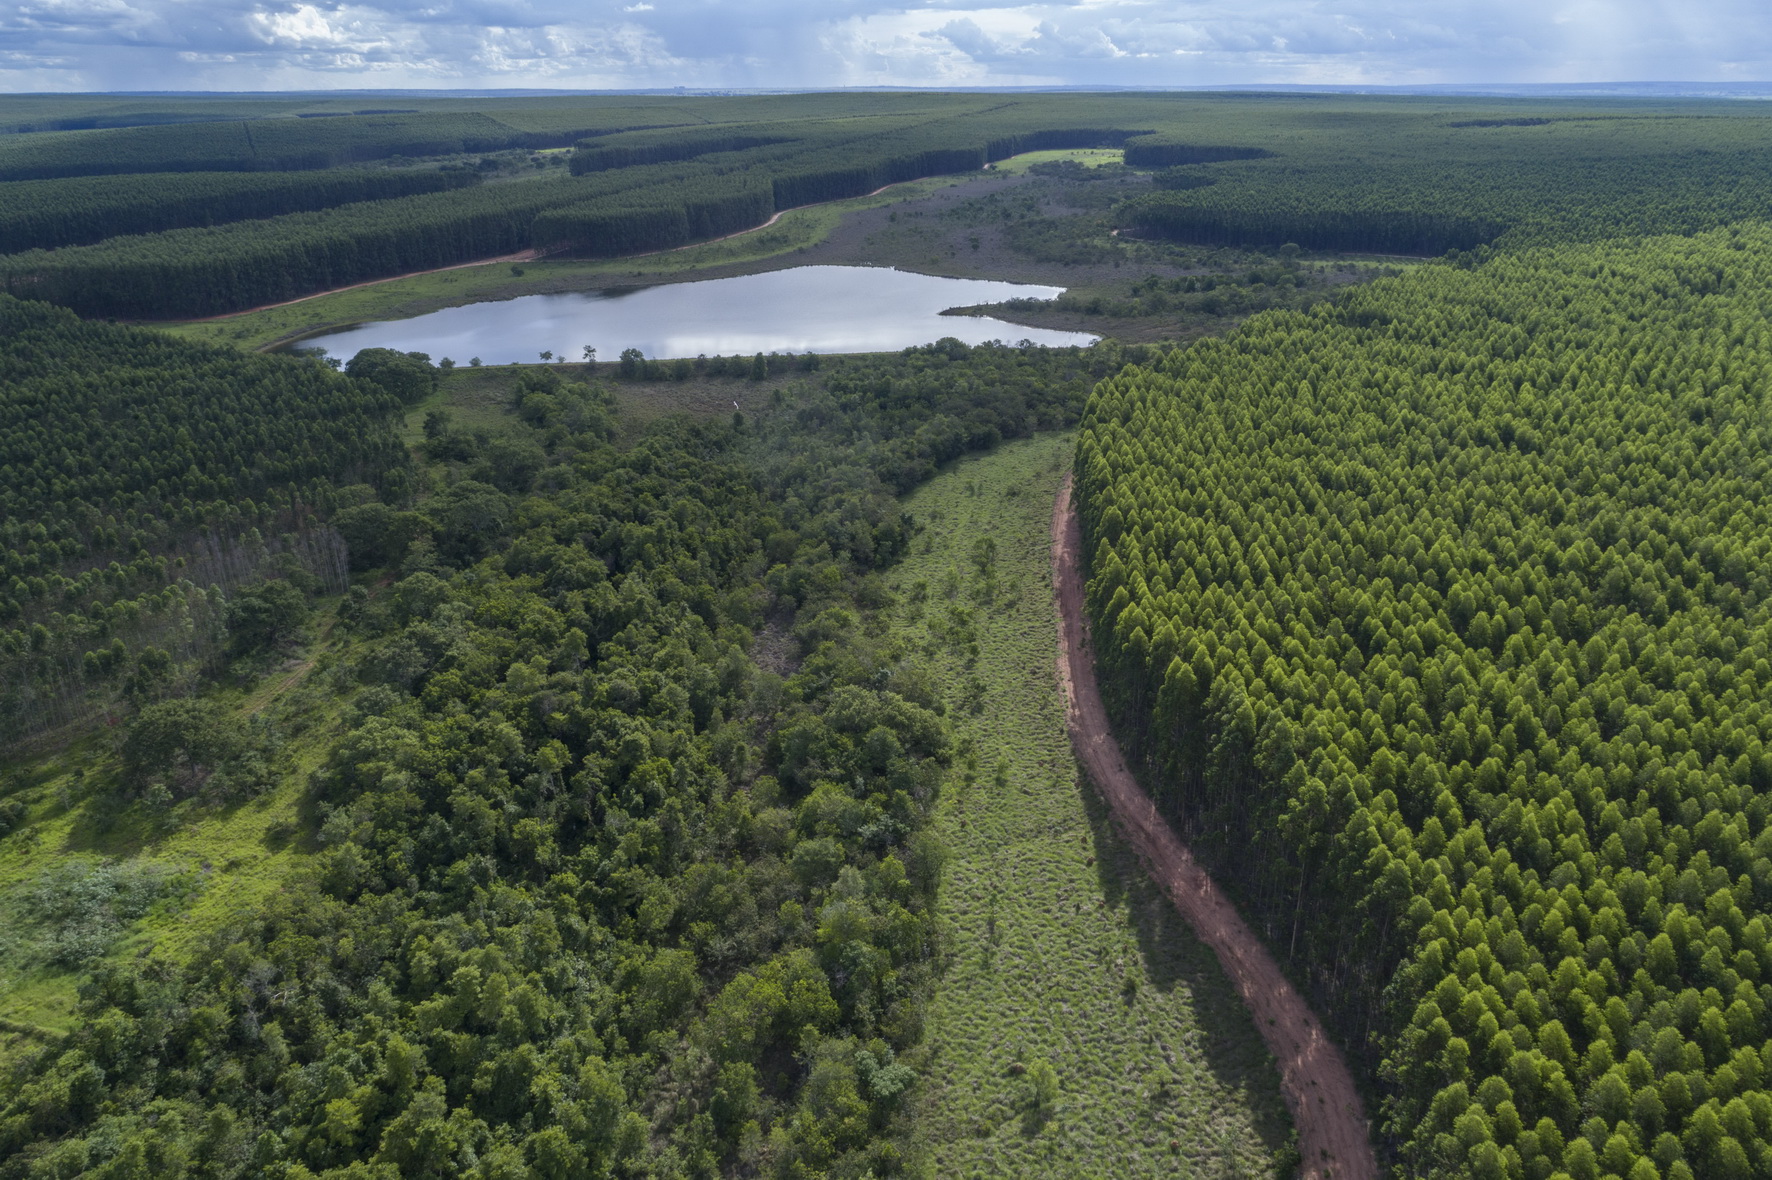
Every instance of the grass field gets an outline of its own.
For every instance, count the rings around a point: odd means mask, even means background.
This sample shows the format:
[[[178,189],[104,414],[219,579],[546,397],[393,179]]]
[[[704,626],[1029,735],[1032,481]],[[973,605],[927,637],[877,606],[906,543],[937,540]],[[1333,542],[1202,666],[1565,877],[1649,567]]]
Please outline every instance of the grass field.
[[[1062,161],[1074,161],[1089,167],[1123,163],[1124,151],[1117,148],[1088,148],[1084,149],[1057,149],[1024,153],[998,162],[990,166],[992,170],[1014,175],[1025,172],[1034,165]]]
[[[1048,529],[1053,495],[1071,457],[1071,437],[1043,436],[961,464],[912,496],[909,507],[926,527],[893,580],[913,626],[944,673],[962,752],[935,822],[951,853],[942,902],[949,963],[932,1001],[918,1067],[924,1077],[915,1136],[931,1174],[944,1178],[1063,1176],[1081,1178],[1269,1176],[1289,1158],[1291,1133],[1272,1060],[1215,960],[1144,875],[1090,788],[1080,782],[1064,728],[1050,585]],[[1057,1080],[1043,1104],[1033,1094],[1040,1076]]]

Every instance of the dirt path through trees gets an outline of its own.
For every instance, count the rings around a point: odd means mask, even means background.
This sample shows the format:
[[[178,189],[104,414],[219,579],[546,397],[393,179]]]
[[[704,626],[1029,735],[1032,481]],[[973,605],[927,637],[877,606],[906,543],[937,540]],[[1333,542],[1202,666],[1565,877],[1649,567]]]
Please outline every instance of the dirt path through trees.
[[[1075,752],[1154,877],[1202,940],[1211,947],[1250,1011],[1280,1069],[1284,1098],[1295,1119],[1304,1180],[1376,1180],[1378,1171],[1361,1102],[1348,1067],[1320,1023],[1225,896],[1177,838],[1127,768],[1111,730],[1094,673],[1093,654],[1084,607],[1080,528],[1071,500],[1072,478],[1065,476],[1052,515],[1053,578],[1060,633],[1059,676],[1066,696],[1067,722]]]

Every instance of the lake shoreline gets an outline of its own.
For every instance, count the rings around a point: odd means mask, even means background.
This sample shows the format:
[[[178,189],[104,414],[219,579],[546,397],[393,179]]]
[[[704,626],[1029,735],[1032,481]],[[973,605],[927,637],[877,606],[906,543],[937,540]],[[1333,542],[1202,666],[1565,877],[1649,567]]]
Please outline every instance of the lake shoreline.
[[[992,239],[982,251],[924,250],[924,243],[895,245],[872,240],[873,233],[889,225],[932,225],[943,209],[986,194],[1011,192],[1041,179],[1013,169],[1017,156],[978,173],[910,180],[864,196],[787,209],[772,225],[756,227],[731,238],[696,243],[658,253],[609,259],[544,259],[518,264],[524,273],[515,276],[484,264],[391,279],[304,300],[299,308],[277,307],[234,314],[230,319],[143,322],[148,326],[189,338],[265,352],[342,324],[407,318],[473,303],[506,301],[529,295],[598,291],[641,283],[653,286],[766,273],[807,265],[888,266],[937,277],[985,278],[1010,282],[1039,282],[1068,287],[1116,273],[1110,268],[1043,264],[1017,256]],[[1066,153],[1031,153],[1035,160]]]
[[[463,362],[503,365],[573,359],[586,349],[608,361],[635,350],[652,361],[712,356],[770,354],[843,354],[889,352],[950,337],[974,345],[992,341],[1085,347],[1099,338],[1095,333],[1030,327],[987,316],[942,318],[954,306],[1059,297],[1062,287],[925,275],[892,267],[824,266],[785,267],[755,274],[647,285],[623,284],[598,291],[532,294],[441,309],[407,319],[379,320],[308,332],[278,347],[321,350],[346,358],[365,348],[389,348]]]

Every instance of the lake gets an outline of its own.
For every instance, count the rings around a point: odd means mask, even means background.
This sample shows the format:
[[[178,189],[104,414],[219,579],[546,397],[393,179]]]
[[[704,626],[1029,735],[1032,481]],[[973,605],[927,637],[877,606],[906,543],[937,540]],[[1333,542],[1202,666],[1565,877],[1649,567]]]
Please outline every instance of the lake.
[[[369,323],[306,339],[295,347],[304,350],[320,348],[343,360],[370,346],[422,352],[463,363],[476,356],[488,364],[534,363],[544,349],[580,361],[585,345],[595,346],[599,360],[614,361],[624,349],[635,348],[654,358],[787,352],[844,353],[894,351],[952,336],[973,345],[993,340],[1051,345],[1088,345],[1097,338],[1091,334],[1030,328],[990,318],[940,315],[942,309],[1021,298],[1054,299],[1064,288],[984,280],[942,278],[877,267],[809,266],[738,277],[593,292],[533,296],[454,307],[405,320]]]

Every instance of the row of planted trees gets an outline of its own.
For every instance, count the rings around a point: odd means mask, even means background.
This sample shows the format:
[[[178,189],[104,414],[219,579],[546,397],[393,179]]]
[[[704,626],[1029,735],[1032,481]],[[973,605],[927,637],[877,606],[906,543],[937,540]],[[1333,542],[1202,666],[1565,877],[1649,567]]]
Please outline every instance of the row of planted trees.
[[[0,174],[35,151],[89,172],[152,172],[133,207],[115,180],[74,191],[61,181],[8,184],[0,235],[16,252],[0,257],[0,284],[12,294],[62,303],[90,315],[146,318],[214,314],[380,277],[532,249],[612,256],[664,249],[760,225],[782,209],[862,195],[910,179],[971,172],[1017,151],[1122,145],[1137,167],[1189,166],[1170,186],[1129,202],[1114,216],[1130,229],[1197,242],[1433,255],[1487,245],[1703,229],[1763,211],[1772,180],[1757,140],[1758,118],[1584,116],[1580,119],[1449,120],[1435,110],[1349,104],[1331,120],[1283,105],[1131,96],[1030,96],[994,105],[963,97],[860,107],[832,96],[705,101],[667,109],[643,105],[485,113],[439,112],[308,120],[264,119],[26,137],[0,151]],[[579,143],[572,176],[463,187],[471,172],[319,172],[298,180],[287,168],[335,168],[376,153],[471,150],[542,142]],[[157,139],[234,145],[213,158],[147,150]],[[313,140],[315,160],[277,154]],[[231,175],[200,179],[192,171],[219,168]],[[241,170],[282,169],[256,181]]]
[[[140,674],[146,653],[170,654],[172,665],[151,667],[151,679],[225,654],[225,594],[281,569],[339,591],[345,579],[346,545],[327,522],[345,486],[398,499],[409,489],[409,464],[391,424],[403,401],[430,393],[431,369],[423,364],[418,388],[340,375],[320,364],[199,347],[145,330],[83,322],[64,309],[0,297],[0,686],[0,733],[10,740],[85,716]]]
[[[586,104],[562,118],[550,111],[525,119],[521,111],[508,121],[488,112],[452,110],[405,110],[309,119],[282,117],[275,111],[239,118],[69,132],[9,136],[0,146],[0,182],[145,173],[319,170],[390,159],[568,146],[586,136],[695,118],[658,109],[638,110],[626,103],[599,107]],[[243,114],[252,111],[252,103],[243,103]]]
[[[5,199],[0,211],[0,254],[92,244],[108,238],[258,219],[366,201],[387,200],[466,187],[478,180],[477,173],[434,169],[346,169],[315,172],[261,172],[159,173],[18,182],[0,187]]]
[[[1117,706],[1162,802],[1326,1011],[1383,1093],[1384,1137],[1408,1176],[1750,1177],[1772,1167],[1772,807],[1771,425],[1764,408],[1772,345],[1753,293],[1766,283],[1772,235],[1756,225],[1701,236],[1527,250],[1472,269],[1429,267],[1305,314],[1279,313],[1101,384],[1091,401],[1077,460],[1092,613]]]
[[[1656,150],[1646,141],[1635,156],[1617,151],[1632,142],[1624,138],[1577,170],[1568,168],[1565,140],[1518,144],[1505,159],[1420,142],[1415,158],[1368,161],[1356,169],[1327,155],[1323,145],[1302,145],[1278,159],[1183,171],[1172,184],[1128,201],[1115,213],[1118,220],[1152,236],[1213,245],[1275,246],[1288,242],[1318,250],[1438,256],[1490,244],[1513,246],[1650,233],[1700,231],[1761,214],[1772,175],[1763,159],[1725,138],[1707,150]]]

